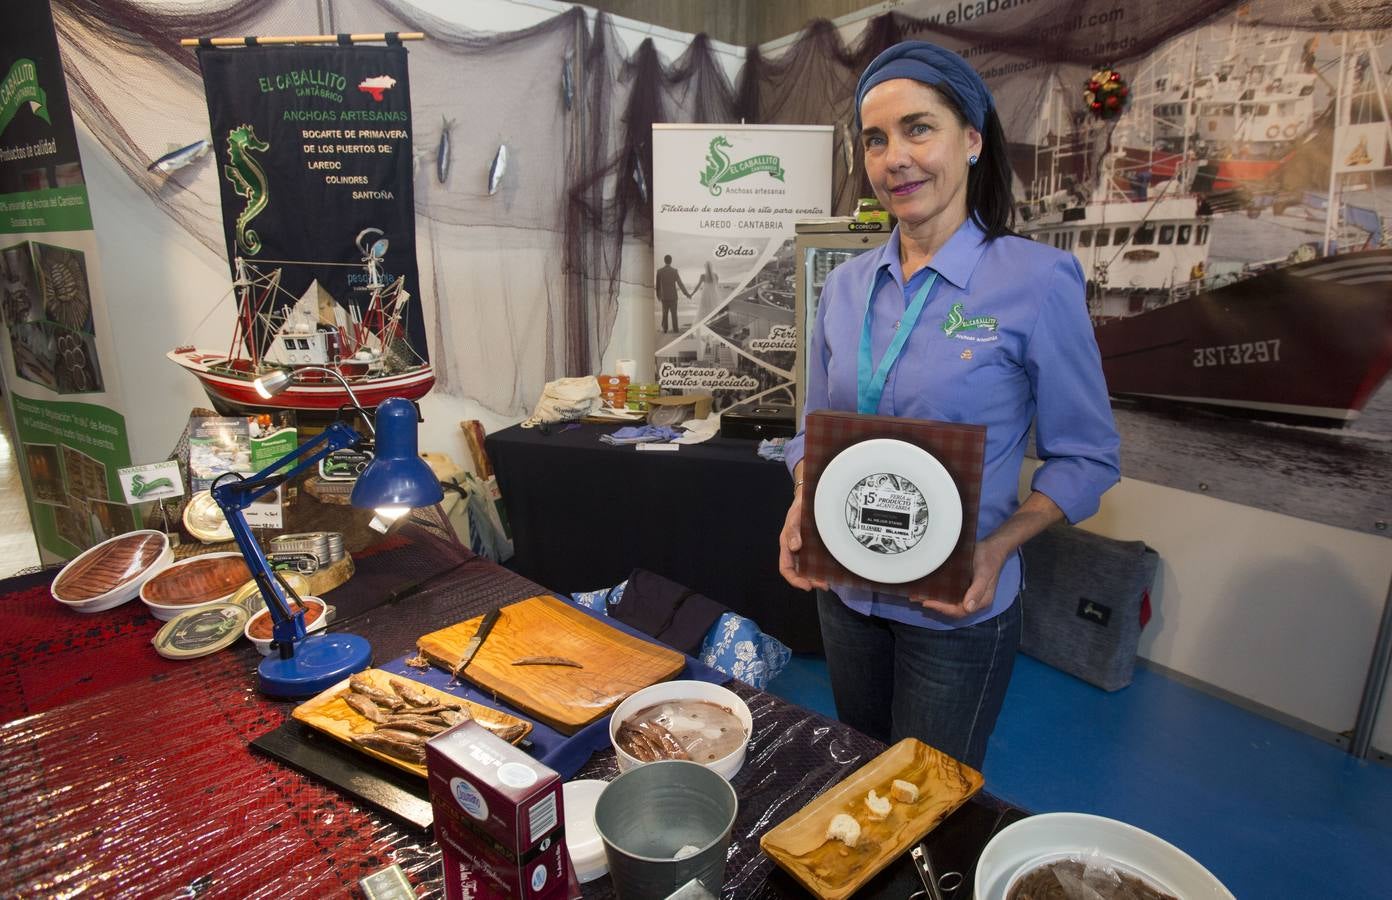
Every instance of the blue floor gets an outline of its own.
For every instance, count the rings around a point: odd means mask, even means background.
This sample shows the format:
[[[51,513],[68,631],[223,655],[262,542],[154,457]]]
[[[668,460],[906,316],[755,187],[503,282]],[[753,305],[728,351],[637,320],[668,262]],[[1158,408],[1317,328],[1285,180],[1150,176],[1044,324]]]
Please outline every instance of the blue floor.
[[[989,749],[985,769],[986,790],[1031,811],[1083,811],[1124,820],[1154,833],[1185,850],[1219,877],[1238,898],[1392,898],[1392,768],[1351,759],[1343,750],[1228,704],[1148,669],[1137,668],[1134,684],[1111,695],[1021,654]],[[798,704],[835,716],[823,658],[797,655],[768,689]]]

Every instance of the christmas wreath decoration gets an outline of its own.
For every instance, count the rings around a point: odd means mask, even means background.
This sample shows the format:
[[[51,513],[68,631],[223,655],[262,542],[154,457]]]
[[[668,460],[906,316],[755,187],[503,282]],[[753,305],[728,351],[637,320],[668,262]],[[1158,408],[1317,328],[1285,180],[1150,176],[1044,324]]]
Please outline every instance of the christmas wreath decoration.
[[[1125,81],[1118,72],[1108,67],[1104,67],[1093,74],[1088,82],[1083,96],[1089,112],[1096,118],[1109,120],[1119,117],[1128,103],[1129,89]]]

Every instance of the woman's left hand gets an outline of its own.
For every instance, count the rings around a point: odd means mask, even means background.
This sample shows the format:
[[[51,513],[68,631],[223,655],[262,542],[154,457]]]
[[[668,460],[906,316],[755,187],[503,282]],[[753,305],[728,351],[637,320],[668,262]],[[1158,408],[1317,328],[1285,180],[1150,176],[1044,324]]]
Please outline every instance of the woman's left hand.
[[[1003,551],[997,543],[989,537],[976,543],[973,556],[973,579],[962,601],[951,603],[924,597],[911,597],[925,608],[952,618],[963,618],[986,608],[993,601],[1000,572],[1008,556],[1008,551]]]

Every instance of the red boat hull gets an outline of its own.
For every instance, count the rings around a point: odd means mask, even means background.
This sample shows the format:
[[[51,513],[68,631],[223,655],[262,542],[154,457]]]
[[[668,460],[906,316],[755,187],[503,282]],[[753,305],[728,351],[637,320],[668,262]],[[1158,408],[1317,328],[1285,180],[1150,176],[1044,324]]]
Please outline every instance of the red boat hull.
[[[213,403],[221,411],[264,410],[271,409],[331,411],[354,403],[338,381],[316,373],[307,373],[303,381],[297,381],[274,398],[264,399],[253,386],[254,373],[234,371],[225,356],[205,353],[195,350],[178,350],[169,352],[168,357],[197,378]],[[435,381],[431,366],[425,365],[403,373],[373,376],[344,373],[358,403],[365,408],[371,409],[392,396],[415,401],[428,393]]]
[[[1095,331],[1109,390],[1114,395],[1147,397],[1233,409],[1257,415],[1343,425],[1352,422],[1392,369],[1392,250],[1377,250],[1351,253],[1279,268],[1136,315],[1097,323]]]

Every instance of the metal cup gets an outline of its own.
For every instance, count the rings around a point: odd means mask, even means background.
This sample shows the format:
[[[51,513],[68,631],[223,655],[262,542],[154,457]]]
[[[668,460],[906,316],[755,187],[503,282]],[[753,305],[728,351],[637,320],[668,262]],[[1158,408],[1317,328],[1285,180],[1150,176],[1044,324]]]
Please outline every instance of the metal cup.
[[[713,895],[720,896],[728,845],[739,805],[734,790],[722,776],[697,763],[668,759],[641,766],[619,775],[601,793],[595,808],[595,823],[602,839],[608,868],[616,894],[623,900],[662,899],[696,878]],[[686,855],[676,858],[685,847]]]

